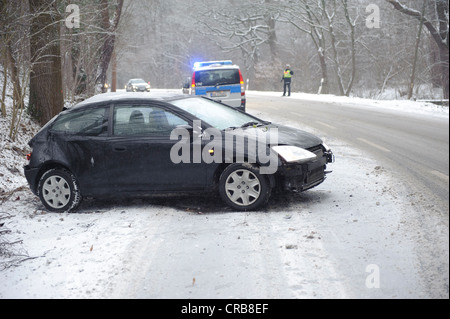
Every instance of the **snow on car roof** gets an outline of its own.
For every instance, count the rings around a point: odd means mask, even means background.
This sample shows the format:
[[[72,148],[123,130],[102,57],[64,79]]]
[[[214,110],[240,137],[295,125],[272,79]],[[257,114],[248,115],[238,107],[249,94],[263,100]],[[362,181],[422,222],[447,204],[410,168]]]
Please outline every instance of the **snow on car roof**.
[[[179,93],[167,92],[110,92],[106,93],[98,94],[83,101],[73,106],[73,108],[78,107],[86,106],[87,105],[105,102],[111,102],[127,100],[168,100],[187,96]]]

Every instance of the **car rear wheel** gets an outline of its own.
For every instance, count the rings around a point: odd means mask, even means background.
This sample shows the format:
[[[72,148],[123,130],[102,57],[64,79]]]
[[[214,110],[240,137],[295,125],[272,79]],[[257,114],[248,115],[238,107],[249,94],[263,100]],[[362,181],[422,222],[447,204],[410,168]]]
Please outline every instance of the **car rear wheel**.
[[[40,200],[48,210],[55,212],[67,212],[75,210],[79,205],[82,199],[77,181],[74,175],[70,172],[64,169],[51,169],[43,174],[39,182],[38,188]]]
[[[271,189],[267,177],[260,174],[258,168],[247,164],[234,164],[227,167],[222,174],[219,180],[219,191],[223,201],[233,208],[239,210],[255,210],[266,204],[270,196]]]

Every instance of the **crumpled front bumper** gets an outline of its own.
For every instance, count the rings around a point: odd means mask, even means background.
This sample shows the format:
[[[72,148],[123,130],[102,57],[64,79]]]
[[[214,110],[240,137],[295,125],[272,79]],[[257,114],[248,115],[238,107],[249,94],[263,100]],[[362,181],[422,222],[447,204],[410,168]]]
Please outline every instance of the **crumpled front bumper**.
[[[326,152],[323,152],[323,155],[315,160],[307,163],[302,164],[292,163],[284,164],[279,171],[279,182],[284,190],[296,191],[301,192],[314,187],[322,183],[326,179],[326,175],[332,172],[326,170],[328,163],[333,163],[335,160],[334,154],[330,151]]]

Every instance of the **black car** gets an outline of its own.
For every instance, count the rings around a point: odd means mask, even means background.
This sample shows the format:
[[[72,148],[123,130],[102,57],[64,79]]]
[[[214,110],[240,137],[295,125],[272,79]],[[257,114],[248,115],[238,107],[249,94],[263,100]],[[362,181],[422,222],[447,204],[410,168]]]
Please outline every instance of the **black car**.
[[[146,82],[142,79],[132,79],[128,81],[125,87],[126,91],[129,92],[150,92],[151,86],[149,85],[151,84]]]
[[[108,93],[98,95],[62,112],[43,127],[29,143],[33,150],[29,157],[29,164],[24,167],[25,175],[33,193],[37,195],[48,210],[60,212],[76,210],[83,197],[101,198],[109,196],[201,192],[219,192],[225,203],[237,210],[256,210],[267,202],[274,187],[289,190],[304,191],[325,181],[327,164],[335,160],[331,150],[317,137],[303,131],[270,123],[205,97],[164,94]]]

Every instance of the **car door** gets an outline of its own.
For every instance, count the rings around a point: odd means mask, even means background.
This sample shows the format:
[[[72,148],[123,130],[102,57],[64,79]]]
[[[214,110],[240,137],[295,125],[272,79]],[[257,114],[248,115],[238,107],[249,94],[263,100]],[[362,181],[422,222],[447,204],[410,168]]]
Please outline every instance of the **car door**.
[[[75,175],[78,180],[83,196],[96,195],[108,192],[108,179],[105,169],[105,159],[103,151],[108,139],[108,118],[109,106],[105,105],[75,111],[66,114],[57,119],[50,130],[49,138],[52,140],[52,158],[66,167]]]
[[[137,103],[120,103],[115,105],[112,116],[113,126],[112,135],[105,151],[108,157],[108,171],[110,185],[116,190],[122,192],[143,192],[188,191],[204,189],[206,184],[206,164],[202,163],[195,164],[185,163],[174,164],[170,156],[171,148],[178,142],[170,139],[171,132],[179,125],[189,125],[189,122],[160,105],[139,102]]]

